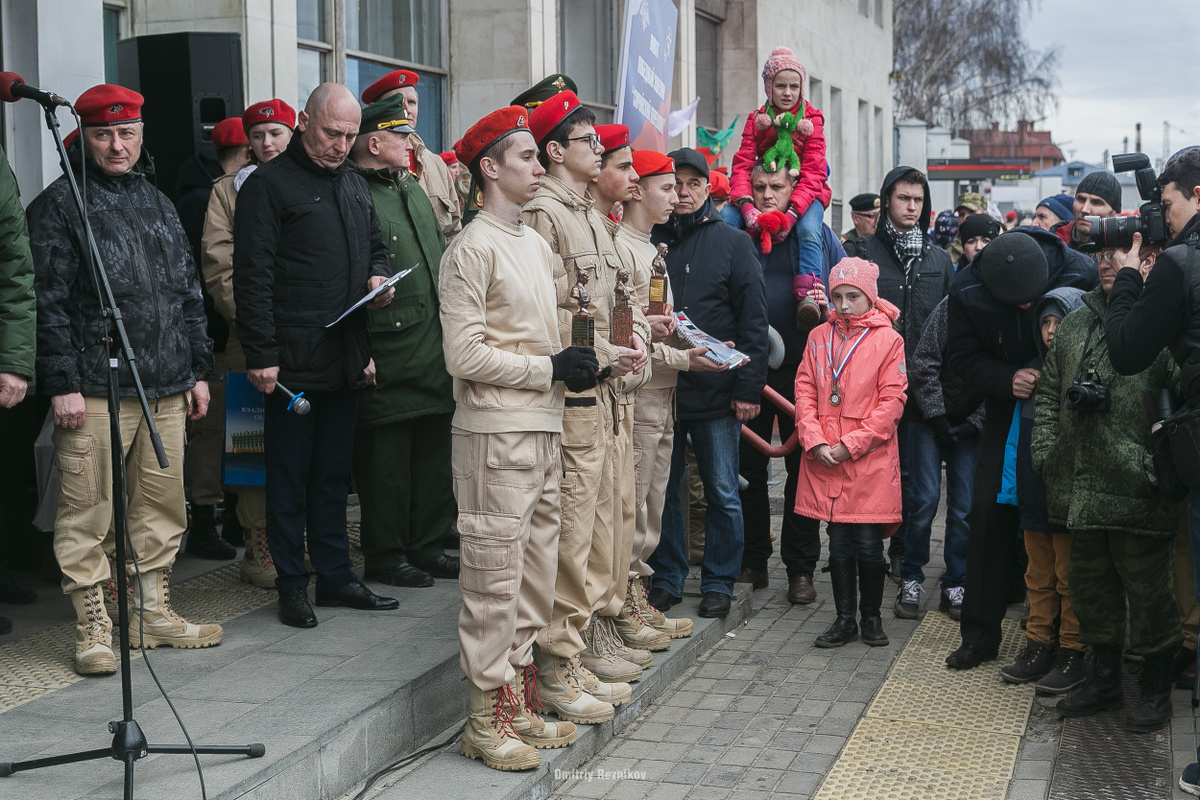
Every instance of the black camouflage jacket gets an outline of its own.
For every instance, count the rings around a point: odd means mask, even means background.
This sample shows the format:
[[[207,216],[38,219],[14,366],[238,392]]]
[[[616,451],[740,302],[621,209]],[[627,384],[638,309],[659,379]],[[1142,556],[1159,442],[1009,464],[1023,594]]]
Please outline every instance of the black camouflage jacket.
[[[119,177],[106,176],[88,157],[86,183],[88,215],[112,290],[137,360],[137,369],[151,400],[185,391],[208,376],[213,364],[212,342],[207,335],[199,282],[185,233],[171,202],[148,182],[139,168]],[[79,392],[86,396],[105,396],[107,389],[107,351],[97,289],[79,216],[64,174],[34,198],[27,211],[36,274],[37,316],[37,375],[40,390],[51,396]],[[120,395],[136,395],[129,365],[122,362],[119,375]],[[77,180],[81,179],[83,152],[78,139],[67,152]]]

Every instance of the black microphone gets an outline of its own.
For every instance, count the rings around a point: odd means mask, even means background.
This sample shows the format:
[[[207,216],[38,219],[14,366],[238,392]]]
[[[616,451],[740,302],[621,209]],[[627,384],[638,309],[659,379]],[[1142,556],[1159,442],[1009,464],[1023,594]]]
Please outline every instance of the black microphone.
[[[54,93],[41,90],[27,84],[22,77],[15,73],[9,72],[0,72],[0,101],[14,103],[23,98],[31,99],[46,107],[62,106],[70,108],[72,103]]]

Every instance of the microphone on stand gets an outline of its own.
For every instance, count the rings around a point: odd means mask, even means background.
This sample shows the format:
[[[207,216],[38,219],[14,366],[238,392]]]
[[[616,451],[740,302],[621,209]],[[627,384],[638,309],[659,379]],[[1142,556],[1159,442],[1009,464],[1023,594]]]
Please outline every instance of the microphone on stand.
[[[289,390],[277,381],[276,388],[280,390],[291,399],[286,408],[287,411],[293,411],[296,415],[301,416],[308,414],[311,409],[311,405],[309,401],[303,397],[304,392],[295,394]]]
[[[48,108],[59,106],[71,108],[71,103],[65,99],[51,92],[41,90],[26,83],[20,75],[10,72],[0,72],[0,101],[14,103],[23,98],[31,99]]]

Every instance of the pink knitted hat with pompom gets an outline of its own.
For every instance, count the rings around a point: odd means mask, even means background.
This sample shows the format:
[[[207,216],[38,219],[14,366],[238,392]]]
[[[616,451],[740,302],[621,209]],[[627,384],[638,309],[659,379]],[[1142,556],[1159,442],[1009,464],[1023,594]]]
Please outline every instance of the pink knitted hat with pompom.
[[[839,286],[848,284],[862,291],[869,299],[874,307],[878,300],[878,290],[877,283],[879,275],[879,269],[877,265],[862,258],[846,257],[841,260],[831,268],[829,275],[829,289],[830,293]]]
[[[801,94],[803,99],[806,94],[806,85],[807,79],[805,67],[801,64],[792,50],[784,46],[777,46],[772,51],[765,63],[762,73],[765,91],[769,99],[771,92],[771,85],[774,78],[781,70],[792,70],[799,73],[801,81]]]

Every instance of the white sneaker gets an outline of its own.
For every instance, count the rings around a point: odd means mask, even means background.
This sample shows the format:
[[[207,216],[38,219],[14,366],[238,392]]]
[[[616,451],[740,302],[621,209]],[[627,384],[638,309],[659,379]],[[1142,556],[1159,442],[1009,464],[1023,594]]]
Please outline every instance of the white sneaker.
[[[919,615],[919,609],[921,589],[921,583],[915,580],[904,579],[898,591],[896,603],[894,608],[895,616],[902,619],[917,619]]]

